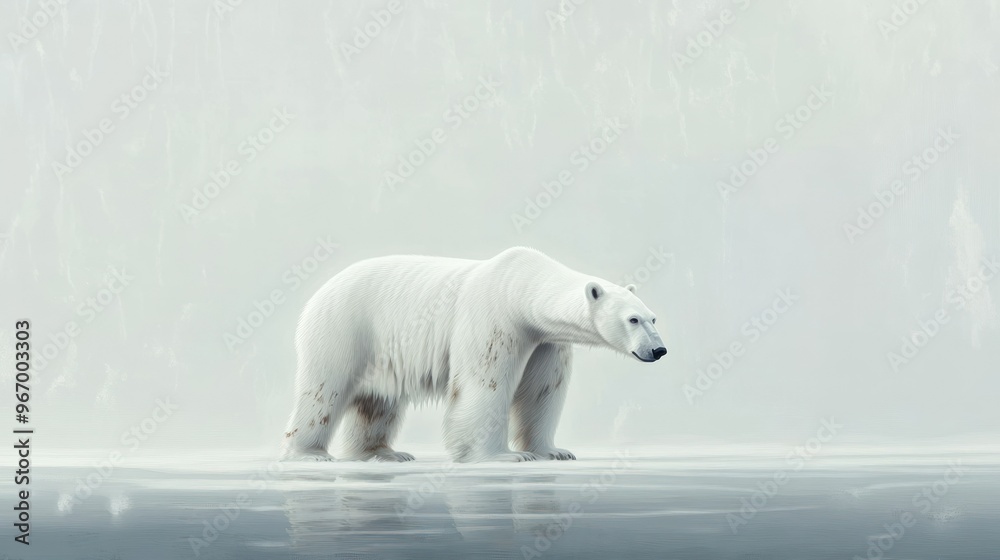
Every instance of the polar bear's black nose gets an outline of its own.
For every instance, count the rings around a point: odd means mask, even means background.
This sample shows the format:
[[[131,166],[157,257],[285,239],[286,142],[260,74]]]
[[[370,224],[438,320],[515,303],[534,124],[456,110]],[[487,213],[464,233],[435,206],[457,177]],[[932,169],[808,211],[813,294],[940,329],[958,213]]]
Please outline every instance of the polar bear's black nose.
[[[658,360],[659,359],[663,356],[667,354],[667,349],[664,347],[655,348],[652,352],[654,360]]]

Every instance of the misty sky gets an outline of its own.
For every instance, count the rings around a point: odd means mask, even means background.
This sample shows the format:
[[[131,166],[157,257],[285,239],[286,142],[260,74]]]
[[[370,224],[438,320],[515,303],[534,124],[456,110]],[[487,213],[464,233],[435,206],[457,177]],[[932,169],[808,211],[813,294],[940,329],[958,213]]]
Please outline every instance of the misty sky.
[[[832,417],[843,426],[837,441],[886,445],[995,441],[1000,433],[997,300],[1000,283],[1000,196],[996,158],[1000,147],[1000,2],[878,1],[589,2],[562,12],[558,1],[214,2],[176,0],[161,2],[75,1],[51,18],[35,0],[0,5],[0,205],[1,381],[12,384],[14,319],[30,318],[36,354],[32,400],[39,449],[111,448],[166,400],[174,407],[142,449],[277,447],[292,401],[295,321],[307,299],[327,279],[360,258],[411,253],[485,259],[510,246],[530,245],[578,270],[618,282],[632,281],[655,314],[670,353],[656,364],[642,364],[602,349],[579,349],[557,443],[568,448],[649,443],[796,444]],[[439,448],[443,405],[413,412],[397,444]],[[0,411],[12,411],[13,398],[7,390]],[[256,309],[268,317],[247,328]]]

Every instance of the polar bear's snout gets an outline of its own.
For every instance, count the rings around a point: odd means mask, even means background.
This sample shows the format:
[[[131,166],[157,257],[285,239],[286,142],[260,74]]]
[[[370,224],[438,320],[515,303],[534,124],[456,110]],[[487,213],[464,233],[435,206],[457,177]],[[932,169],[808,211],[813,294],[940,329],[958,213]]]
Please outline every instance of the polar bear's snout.
[[[635,357],[641,361],[646,362],[655,362],[668,353],[659,334],[653,326],[651,322],[645,322],[641,325],[646,340],[641,343],[639,349],[631,352]]]

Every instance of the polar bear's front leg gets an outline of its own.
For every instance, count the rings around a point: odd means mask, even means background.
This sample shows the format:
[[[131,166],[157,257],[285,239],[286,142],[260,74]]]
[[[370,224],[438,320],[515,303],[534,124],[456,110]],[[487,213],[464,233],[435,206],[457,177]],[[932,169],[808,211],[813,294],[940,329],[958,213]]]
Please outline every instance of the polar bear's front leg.
[[[519,377],[522,360],[513,337],[494,328],[493,334],[478,338],[470,334],[460,335],[451,352],[451,378],[448,390],[448,408],[445,421],[445,443],[453,459],[458,462],[497,461],[530,461],[539,458],[531,452],[512,452],[508,445],[510,407]]]
[[[571,369],[571,346],[566,344],[540,344],[529,359],[513,400],[511,419],[513,427],[513,438],[516,448],[533,453],[544,459],[566,460],[576,458],[574,454],[564,449],[554,447],[554,436],[566,396]]]

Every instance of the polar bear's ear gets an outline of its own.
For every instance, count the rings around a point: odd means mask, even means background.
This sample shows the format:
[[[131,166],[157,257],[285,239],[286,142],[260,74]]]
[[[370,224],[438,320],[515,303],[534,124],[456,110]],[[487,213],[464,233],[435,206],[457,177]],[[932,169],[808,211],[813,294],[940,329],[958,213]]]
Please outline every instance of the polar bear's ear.
[[[594,302],[604,295],[604,289],[597,283],[592,281],[587,284],[585,288],[586,298],[587,296],[588,301]]]
[[[633,284],[629,284],[624,287],[628,290],[628,291],[634,294],[636,293],[636,286]]]

